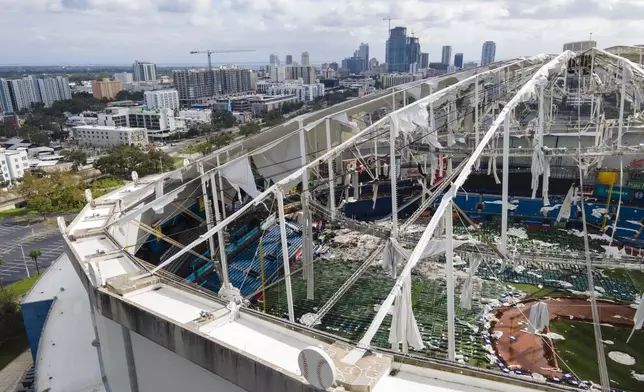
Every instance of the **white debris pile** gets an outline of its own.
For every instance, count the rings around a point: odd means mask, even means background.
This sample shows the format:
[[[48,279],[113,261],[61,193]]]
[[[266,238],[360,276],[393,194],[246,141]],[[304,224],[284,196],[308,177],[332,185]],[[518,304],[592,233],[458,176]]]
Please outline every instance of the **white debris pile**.
[[[565,340],[565,337],[559,334],[553,332],[549,332],[543,335],[545,336],[552,340]]]
[[[507,233],[507,235],[512,237],[516,237],[520,239],[528,239],[528,236],[526,231],[525,228],[521,227],[517,228],[515,227],[511,227],[513,228],[508,228]]]
[[[340,229],[333,239],[333,248],[334,258],[349,261],[363,261],[367,255],[377,248],[381,240],[379,238],[347,229]]]
[[[518,200],[514,200],[511,202],[506,204],[508,209],[508,210],[512,211],[517,209],[518,207],[519,202]],[[503,201],[501,200],[496,200],[492,201],[483,201],[483,203],[488,204],[492,204],[503,205]]]
[[[639,374],[634,371],[631,371],[631,374],[633,378],[639,381],[644,382],[644,374]]]
[[[601,235],[594,234],[590,234],[589,232],[588,236],[590,239],[595,240],[603,241],[607,242],[611,242],[611,237],[603,232]],[[584,237],[584,236],[583,232],[576,229],[567,230],[565,229],[560,229],[560,231],[563,231],[569,233],[578,237]]]
[[[635,364],[636,363],[635,358],[626,353],[617,351],[612,351],[608,353],[609,358],[618,363],[624,365],[631,366]]]
[[[606,208],[594,208],[591,213],[592,216],[598,219],[602,218],[607,212]]]

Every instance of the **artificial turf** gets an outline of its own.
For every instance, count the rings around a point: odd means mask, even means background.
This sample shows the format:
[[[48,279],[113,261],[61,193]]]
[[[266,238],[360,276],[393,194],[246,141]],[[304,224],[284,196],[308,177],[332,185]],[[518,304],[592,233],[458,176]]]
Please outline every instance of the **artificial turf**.
[[[602,341],[611,341],[615,344],[604,344],[608,372],[612,387],[630,391],[644,391],[644,382],[636,380],[631,373],[644,374],[644,331],[637,331],[626,345],[626,339],[630,333],[629,329],[617,327],[602,326]],[[571,371],[583,380],[590,380],[599,384],[599,374],[593,327],[591,323],[578,322],[567,320],[558,320],[550,323],[551,331],[563,335],[566,339],[553,341],[559,358],[559,367],[565,371]],[[607,357],[610,351],[618,351],[626,353],[635,358],[636,362],[633,366],[622,365]]]

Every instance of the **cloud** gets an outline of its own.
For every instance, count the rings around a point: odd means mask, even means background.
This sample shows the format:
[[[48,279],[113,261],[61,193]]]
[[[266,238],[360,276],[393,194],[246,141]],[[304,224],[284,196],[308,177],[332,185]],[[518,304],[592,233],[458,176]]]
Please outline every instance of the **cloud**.
[[[441,45],[451,45],[454,52],[464,52],[466,62],[480,60],[481,44],[488,39],[497,42],[497,58],[507,58],[546,52],[559,52],[564,42],[586,39],[591,31],[602,47],[620,44],[641,44],[640,37],[644,36],[644,24],[638,23],[644,13],[644,1],[638,0],[288,0],[0,0],[0,24],[13,38],[2,43],[6,53],[12,53],[11,57],[4,57],[0,62],[16,64],[62,64],[77,63],[128,64],[137,58],[164,64],[202,63],[206,61],[187,52],[198,49],[257,49],[252,53],[230,53],[216,56],[215,62],[246,62],[267,63],[269,53],[290,54],[297,58],[302,51],[309,51],[314,63],[340,60],[351,55],[361,42],[369,42],[371,55],[383,60],[388,21],[382,19],[392,16],[392,26],[405,26],[419,38],[422,50],[430,53],[430,61],[440,57]]]

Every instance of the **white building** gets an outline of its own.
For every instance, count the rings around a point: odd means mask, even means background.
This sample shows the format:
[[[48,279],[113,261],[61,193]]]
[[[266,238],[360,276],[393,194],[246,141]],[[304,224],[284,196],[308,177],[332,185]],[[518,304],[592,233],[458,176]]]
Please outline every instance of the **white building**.
[[[144,146],[148,145],[148,139],[147,130],[143,128],[135,128],[115,126],[82,125],[73,128],[74,139],[80,144],[97,147],[103,147],[107,148],[122,144]]]
[[[157,80],[157,73],[156,64],[147,62],[143,62],[135,61],[133,65],[133,71],[134,81],[153,81]]]
[[[204,123],[210,123],[212,120],[212,110],[204,109],[189,109],[185,110],[181,110],[179,113],[179,118],[187,124]]]
[[[268,68],[268,73],[271,81],[274,82],[283,82],[286,78],[286,68],[285,66],[275,65],[270,65]]]
[[[0,182],[5,182],[9,181],[14,182],[24,177],[26,171],[29,167],[27,151],[23,150],[16,151],[2,150],[0,152]]]
[[[325,90],[323,83],[307,84],[303,84],[300,78],[299,81],[280,84],[275,84],[267,88],[266,93],[269,95],[296,95],[301,102],[310,102],[319,97],[324,96]]]
[[[106,108],[104,113],[99,113],[97,122],[98,126],[144,128],[148,130],[148,135],[150,139],[159,138],[165,138],[176,132],[185,130],[185,123],[180,117],[175,117],[173,109],[142,110],[140,107],[127,108],[121,107],[113,107],[111,108]]]
[[[179,95],[177,89],[167,89],[169,90],[147,91],[144,93],[145,101],[145,105],[150,109],[170,109],[174,110],[179,108]]]
[[[134,79],[133,78],[133,73],[125,72],[121,72],[119,73],[115,73],[113,76],[115,80],[119,81],[124,84],[126,84],[133,83]]]

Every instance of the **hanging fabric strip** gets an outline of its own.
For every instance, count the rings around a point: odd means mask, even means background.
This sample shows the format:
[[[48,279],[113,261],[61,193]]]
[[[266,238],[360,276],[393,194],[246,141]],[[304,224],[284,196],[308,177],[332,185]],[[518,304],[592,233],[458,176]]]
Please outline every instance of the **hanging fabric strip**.
[[[463,286],[463,290],[461,294],[460,301],[460,307],[463,309],[471,310],[472,297],[473,291],[473,279],[480,264],[482,258],[480,254],[474,254],[469,261],[469,265],[468,276]]]
[[[241,200],[240,188],[244,190],[249,196],[254,198],[261,194],[257,189],[249,161],[248,156],[244,156],[223,165],[218,168],[219,173],[223,177],[236,189]]]
[[[544,206],[550,206],[549,197],[549,188],[550,166],[550,156],[544,156],[544,164],[543,181],[542,192],[543,202]]]
[[[544,162],[544,154],[542,150],[542,147],[536,139],[533,142],[533,150],[531,168],[532,181],[531,183],[532,195],[532,199],[536,199],[536,193],[539,186],[539,176],[543,175],[545,163]]]
[[[576,188],[573,183],[570,188],[559,210],[556,220],[559,223],[562,219],[569,220],[570,218],[571,211],[574,198],[574,193]]]
[[[393,312],[392,323],[390,330],[389,343],[397,346],[401,341],[406,340],[411,348],[418,350],[424,348],[424,345],[417,322],[413,313],[411,297],[411,277],[408,275],[404,281],[401,289],[396,296]]]
[[[531,307],[528,322],[529,324],[527,329],[529,333],[533,333],[540,331],[544,328],[549,325],[549,314],[547,304],[543,302],[538,302]]]

